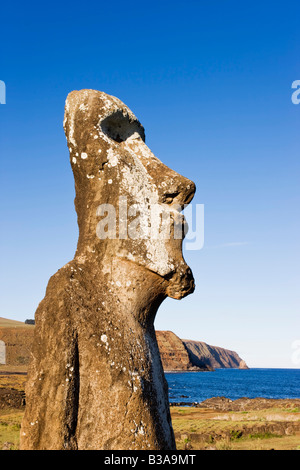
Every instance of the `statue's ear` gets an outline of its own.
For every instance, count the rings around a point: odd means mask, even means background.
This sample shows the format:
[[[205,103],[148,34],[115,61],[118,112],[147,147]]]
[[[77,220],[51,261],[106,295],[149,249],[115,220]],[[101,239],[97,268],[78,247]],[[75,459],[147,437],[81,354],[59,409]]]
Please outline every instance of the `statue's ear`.
[[[119,143],[123,142],[129,138],[133,135],[137,133],[145,143],[145,132],[143,127],[137,119],[133,119],[127,114],[124,115],[122,111],[118,110],[106,117],[101,121],[99,125],[102,132],[110,138]]]

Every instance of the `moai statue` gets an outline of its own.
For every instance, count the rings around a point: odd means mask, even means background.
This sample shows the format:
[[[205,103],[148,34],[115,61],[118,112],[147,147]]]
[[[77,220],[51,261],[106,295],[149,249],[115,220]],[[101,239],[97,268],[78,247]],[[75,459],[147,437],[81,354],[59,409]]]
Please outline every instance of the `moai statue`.
[[[173,236],[177,229],[184,227],[184,216],[178,211],[192,200],[195,190],[194,183],[171,170],[153,155],[145,143],[144,129],[132,112],[117,98],[95,90],[72,91],[66,100],[64,124],[75,181],[75,205],[78,217],[79,239],[74,259],[63,267],[49,279],[45,297],[38,306],[35,317],[35,335],[26,388],[26,410],[21,429],[21,449],[58,449],[171,450],[176,448],[169,411],[168,392],[154,330],[154,319],[159,306],[167,296],[180,299],[194,291],[193,276],[182,255],[182,236]],[[150,208],[164,216],[159,219],[169,220],[170,236],[159,236],[145,215]],[[154,227],[158,218],[152,217]]]

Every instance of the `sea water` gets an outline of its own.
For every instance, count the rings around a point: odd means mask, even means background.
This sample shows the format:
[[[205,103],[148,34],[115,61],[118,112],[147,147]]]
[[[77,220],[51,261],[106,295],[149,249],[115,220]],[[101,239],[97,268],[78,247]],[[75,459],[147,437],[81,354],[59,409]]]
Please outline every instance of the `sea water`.
[[[165,373],[166,378],[169,386],[169,402],[200,402],[209,398],[221,396],[234,400],[243,397],[254,398],[258,397],[269,398],[300,398],[300,369],[254,369],[245,370],[235,369],[217,369],[213,372],[187,372]]]

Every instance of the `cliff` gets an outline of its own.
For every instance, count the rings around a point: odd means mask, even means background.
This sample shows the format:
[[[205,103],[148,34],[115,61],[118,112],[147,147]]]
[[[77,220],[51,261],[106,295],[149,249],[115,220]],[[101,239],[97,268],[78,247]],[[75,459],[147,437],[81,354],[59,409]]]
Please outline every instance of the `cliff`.
[[[156,331],[156,335],[162,361],[163,367],[165,371],[196,370],[209,371],[219,368],[235,368],[246,369],[248,368],[244,360],[242,360],[236,352],[219,347],[211,346],[203,342],[188,340],[183,340],[170,331]]]
[[[210,370],[210,368],[205,365],[201,366],[195,365],[191,362],[188,352],[184,344],[180,338],[170,331],[156,331],[156,336],[158,344],[163,367],[165,371],[172,371],[195,370]]]
[[[171,331],[156,331],[156,335],[164,371],[210,371],[219,368],[248,368],[245,362],[240,358],[236,352],[219,347],[211,346],[203,342],[181,339]],[[30,350],[33,339],[34,329],[34,325],[24,323],[6,319],[0,317],[0,365],[27,365],[30,357]]]
[[[203,342],[198,341],[186,340],[182,340],[184,345],[187,349],[190,360],[193,365],[200,367],[210,367],[214,369],[223,368],[237,368],[246,369],[248,368],[244,360],[242,360],[236,352],[219,347],[209,345]]]

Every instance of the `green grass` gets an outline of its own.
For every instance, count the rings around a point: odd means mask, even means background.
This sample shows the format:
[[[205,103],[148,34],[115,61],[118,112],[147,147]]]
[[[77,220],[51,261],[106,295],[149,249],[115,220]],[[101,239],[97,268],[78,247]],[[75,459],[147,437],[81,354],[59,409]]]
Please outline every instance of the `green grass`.
[[[0,415],[0,451],[4,446],[10,450],[17,450],[19,447],[20,435],[20,431],[21,423],[23,415],[23,411],[11,409],[7,410],[1,410]]]
[[[283,450],[293,450],[300,449],[300,431],[296,431],[295,434],[287,435],[283,431],[282,435],[274,433],[273,429],[269,430],[265,428],[275,422],[282,417],[282,422],[288,426],[290,416],[293,423],[300,419],[297,415],[299,412],[298,408],[285,409],[279,408],[269,408],[262,410],[245,411],[240,412],[236,411],[232,413],[204,409],[171,407],[171,413],[174,431],[177,437],[176,441],[178,449],[186,449],[188,444],[190,449],[199,450],[203,449],[228,450],[266,450],[270,449]]]
[[[298,432],[294,435],[278,435],[271,432],[251,432],[250,427],[255,421],[256,412],[254,412],[251,420],[245,421],[245,413],[236,413],[237,417],[240,416],[240,420],[236,421],[215,419],[220,413],[205,413],[195,409],[172,409],[172,418],[174,431],[180,434],[176,441],[178,449],[198,449],[213,448],[217,450],[266,450],[270,449],[281,450],[300,450],[300,433]],[[24,409],[0,409],[0,451],[4,446],[13,450],[19,449],[20,430]],[[198,435],[206,435],[206,441],[198,440]],[[287,414],[287,410],[281,410],[283,414]],[[289,411],[293,413],[294,409]]]
[[[230,440],[234,440],[242,438],[243,434],[244,433],[240,430],[231,430],[230,433]]]
[[[230,441],[234,441],[238,439],[261,439],[259,440],[263,439],[280,438],[284,436],[276,434],[269,432],[265,432],[261,433],[257,432],[258,433],[244,435],[242,431],[240,430],[232,430],[230,433]]]
[[[277,438],[281,438],[284,436],[268,432],[263,432],[265,433],[258,433],[250,434],[246,437],[249,439],[266,439]]]

